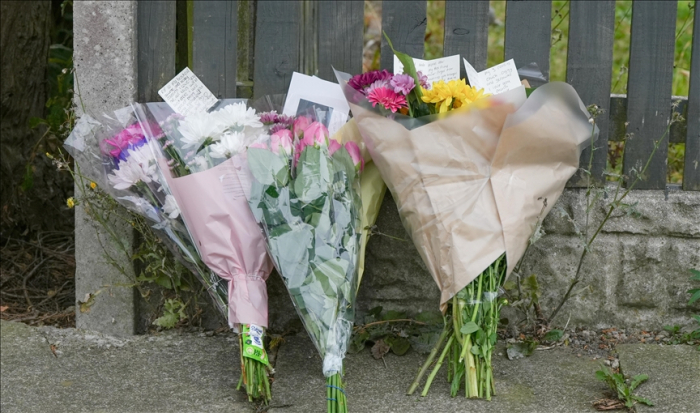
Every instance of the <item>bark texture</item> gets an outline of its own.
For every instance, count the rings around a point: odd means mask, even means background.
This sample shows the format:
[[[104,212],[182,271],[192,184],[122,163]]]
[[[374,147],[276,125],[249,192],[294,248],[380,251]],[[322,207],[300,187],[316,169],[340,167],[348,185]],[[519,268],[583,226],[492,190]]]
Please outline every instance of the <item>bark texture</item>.
[[[41,140],[45,128],[31,129],[29,125],[30,118],[44,118],[47,95],[47,70],[51,23],[52,25],[51,1],[0,1],[1,80],[0,87],[0,169],[2,176],[0,187],[0,217],[3,236],[20,233],[28,228],[34,230],[41,228],[49,230],[70,228],[70,214],[65,205],[66,190],[64,172],[60,175],[45,157]]]

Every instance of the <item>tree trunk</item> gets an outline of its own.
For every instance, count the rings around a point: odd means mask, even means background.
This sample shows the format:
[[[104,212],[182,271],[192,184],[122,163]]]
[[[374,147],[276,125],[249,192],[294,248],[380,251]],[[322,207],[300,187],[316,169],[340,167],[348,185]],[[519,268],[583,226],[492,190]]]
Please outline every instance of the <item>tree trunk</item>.
[[[62,224],[56,217],[62,212],[57,202],[65,206],[65,194],[56,183],[57,172],[41,153],[35,154],[44,130],[29,128],[30,118],[44,118],[47,95],[47,70],[51,23],[51,1],[0,1],[0,44],[1,50],[0,77],[0,169],[2,176],[0,187],[0,214],[3,237],[30,228],[35,229],[46,224],[48,229],[55,229]]]

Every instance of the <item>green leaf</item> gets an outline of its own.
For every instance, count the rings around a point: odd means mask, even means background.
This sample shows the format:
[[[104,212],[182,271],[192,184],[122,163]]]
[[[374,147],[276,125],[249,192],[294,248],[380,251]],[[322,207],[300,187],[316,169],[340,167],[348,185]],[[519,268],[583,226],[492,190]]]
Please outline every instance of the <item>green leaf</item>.
[[[700,289],[692,289],[687,292],[693,294],[688,302],[688,306],[692,304],[699,299],[700,299]]]
[[[644,374],[642,374],[634,376],[629,386],[631,392],[635,389],[641,384],[648,380],[648,375]]]
[[[409,75],[414,78],[414,80],[416,87],[411,91],[410,95],[415,95],[415,97],[420,103],[422,95],[421,88],[419,87],[420,83],[420,79],[418,78],[417,73],[414,62],[412,57],[404,53],[395,50],[392,43],[387,34],[383,31],[384,36],[393,52],[401,62],[403,66],[404,73]]]
[[[691,280],[700,281],[700,271],[698,270],[692,269],[688,270],[694,275],[691,278]]]
[[[401,337],[390,337],[385,340],[389,345],[392,352],[398,356],[404,355],[410,349],[411,345],[408,339]]]
[[[278,186],[284,186],[288,183],[289,173],[287,165],[280,156],[266,149],[260,148],[249,148],[247,152],[248,161],[251,172],[257,181],[264,185],[271,185],[276,182]]]
[[[651,401],[647,399],[636,395],[632,395],[631,398],[636,401],[644,404],[650,406],[654,406],[652,402]]]
[[[335,151],[331,158],[333,162],[334,171],[343,173],[346,178],[345,181],[346,185],[351,186],[356,177],[357,173],[351,157],[344,146],[339,149]]]
[[[562,330],[554,329],[546,333],[543,340],[555,342],[560,340],[562,337],[564,333]]]
[[[524,342],[520,343],[516,343],[507,347],[507,355],[509,360],[513,360],[529,356],[533,353],[536,346],[536,342]]]
[[[297,175],[294,181],[294,191],[302,203],[310,204],[327,195],[330,185],[330,172],[327,158],[324,152],[317,148],[308,145],[303,151],[298,162],[296,171]]]
[[[466,323],[460,328],[460,332],[465,335],[467,335],[477,331],[479,328],[476,323],[475,323],[471,321]]]
[[[444,323],[444,319],[441,312],[437,311],[424,311],[419,313],[415,316],[415,320],[422,322],[428,325],[438,325]]]

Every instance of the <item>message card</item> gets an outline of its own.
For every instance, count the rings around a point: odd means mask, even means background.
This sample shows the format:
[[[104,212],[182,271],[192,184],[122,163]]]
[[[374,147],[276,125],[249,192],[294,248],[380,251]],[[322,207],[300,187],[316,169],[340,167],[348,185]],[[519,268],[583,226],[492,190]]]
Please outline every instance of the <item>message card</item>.
[[[157,92],[165,102],[176,112],[184,116],[194,115],[206,111],[219,101],[189,68],[185,68],[169,82]]]
[[[289,116],[303,115],[322,123],[327,127],[331,136],[336,132],[347,122],[350,110],[346,99],[339,84],[327,81],[314,76],[308,76],[294,71],[282,113]]]
[[[416,70],[421,72],[427,77],[430,84],[437,81],[442,80],[446,82],[452,80],[459,80],[460,76],[459,55],[455,55],[431,60],[413,59]],[[394,54],[394,74],[399,74],[403,73],[403,66],[399,59]]]
[[[463,59],[467,75],[470,85],[485,90],[485,92],[494,95],[515,89],[521,86],[521,82],[513,58],[507,61],[478,73],[467,60]]]

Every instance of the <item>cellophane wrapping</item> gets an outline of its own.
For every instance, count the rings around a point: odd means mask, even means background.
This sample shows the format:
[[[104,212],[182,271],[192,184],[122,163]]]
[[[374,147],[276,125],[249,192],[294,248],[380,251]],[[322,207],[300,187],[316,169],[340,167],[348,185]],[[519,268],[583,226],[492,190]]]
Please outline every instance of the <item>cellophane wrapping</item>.
[[[264,148],[248,148],[248,161],[252,176],[249,204],[266,237],[269,253],[290,294],[293,303],[308,333],[323,359],[323,372],[326,378],[342,372],[342,363],[351,336],[354,317],[354,308],[358,279],[357,275],[361,233],[360,215],[362,206],[360,198],[359,173],[348,151],[343,147],[330,155],[327,135],[323,142],[308,146],[293,155],[291,149],[273,148],[271,140],[264,142]]]
[[[64,145],[76,162],[76,174],[92,181],[122,206],[146,218],[152,227],[178,259],[202,282],[219,312],[226,318],[228,297],[226,282],[208,269],[201,259],[194,241],[185,227],[178,205],[157,164],[157,139],[163,136],[157,124],[146,125],[147,133],[135,114],[138,104],[95,116],[85,114],[79,119]]]
[[[244,191],[248,189],[250,180],[245,153],[247,146],[266,134],[255,112],[247,107],[245,100],[227,99],[221,101],[207,112],[186,116],[176,114],[166,103],[149,103],[138,106],[137,113],[144,129],[152,135],[158,157],[158,166],[179,206],[186,226],[197,247],[203,262],[228,284],[228,319],[230,327],[237,329],[239,324],[251,324],[268,327],[268,301],[266,281],[273,267],[265,249],[265,240],[249,208]]]

